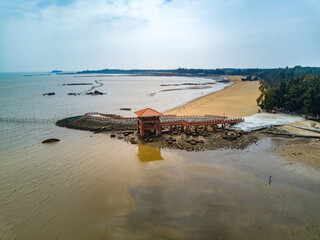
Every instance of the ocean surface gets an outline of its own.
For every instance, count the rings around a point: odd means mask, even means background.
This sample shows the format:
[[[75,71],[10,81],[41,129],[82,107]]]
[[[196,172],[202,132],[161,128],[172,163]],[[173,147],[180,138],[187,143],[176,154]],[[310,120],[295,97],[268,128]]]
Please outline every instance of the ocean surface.
[[[153,108],[159,111],[165,111],[212,92],[218,91],[231,84],[229,83],[220,83],[224,78],[217,77],[212,79],[189,77],[161,77],[118,75],[97,75],[93,74],[87,75],[62,75],[39,73],[0,73],[0,117],[5,118],[30,118],[45,119],[62,118],[68,116],[81,115],[87,112],[94,112],[111,113],[124,115],[135,116],[133,112],[148,107]],[[94,87],[92,91],[97,90],[107,94],[99,96],[93,96],[84,94]],[[132,112],[120,111],[119,108],[132,108]],[[43,93],[55,92],[55,96],[43,96]],[[63,85],[66,84],[76,84],[87,83],[93,85]],[[69,96],[68,93],[80,93],[80,95],[74,96]]]
[[[2,73],[0,80],[0,240],[103,239],[320,239],[320,189],[319,185],[320,179],[319,169],[300,163],[293,163],[276,155],[272,150],[282,144],[294,144],[288,140],[265,138],[243,150],[224,150],[197,152],[187,152],[178,150],[158,149],[143,145],[133,145],[118,139],[111,139],[107,133],[95,134],[88,132],[61,128],[54,125],[55,120],[69,116],[79,115],[93,111],[133,116],[133,111],[148,107],[164,111],[211,92],[223,89],[227,84],[219,83],[217,79],[174,77],[156,77],[113,75],[59,75],[42,73],[8,74]],[[91,88],[108,94],[99,96],[85,95]],[[59,138],[60,142],[52,144],[40,144],[45,138]],[[94,85],[62,85],[73,83],[89,83]],[[131,112],[119,111],[121,107],[132,108]],[[271,174],[273,178],[272,184],[268,185],[268,178]],[[55,96],[42,96],[49,92],[55,92]],[[72,92],[81,95],[67,96]]]

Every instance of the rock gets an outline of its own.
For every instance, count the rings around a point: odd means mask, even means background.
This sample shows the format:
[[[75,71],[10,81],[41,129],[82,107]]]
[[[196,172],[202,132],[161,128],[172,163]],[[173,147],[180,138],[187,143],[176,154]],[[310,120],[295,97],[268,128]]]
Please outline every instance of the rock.
[[[171,139],[172,142],[176,142],[176,139],[172,138],[174,139]]]
[[[104,131],[105,129],[106,128],[102,127],[97,129],[94,131],[94,134]]]
[[[191,145],[196,145],[196,141],[193,140],[189,142]]]
[[[233,140],[237,139],[237,135],[233,134],[235,135],[232,134],[232,135],[223,134],[225,135],[222,135],[222,138],[225,139],[232,141]]]
[[[201,139],[200,141],[199,139],[199,143],[203,143],[205,142]]]
[[[194,133],[196,132],[192,133],[192,136],[198,136],[198,133]]]
[[[117,136],[114,134],[110,134],[111,139],[112,138],[115,138]]]
[[[50,92],[48,93],[44,93],[43,96],[52,96],[56,94],[54,92]]]
[[[151,138],[150,137],[149,142],[154,142],[154,140],[155,139]]]
[[[137,144],[137,142],[135,138],[131,138],[130,141],[131,144]]]
[[[66,83],[68,84],[62,84],[62,86],[80,86],[78,85],[82,86],[81,85],[87,86],[85,85],[93,85],[93,83],[68,83],[70,84]]]
[[[107,93],[103,93],[99,91],[96,90],[93,92],[86,93],[86,95],[103,95]]]
[[[59,139],[53,138],[49,138],[51,139],[47,139],[43,141],[41,142],[43,143],[51,143],[61,141]]]

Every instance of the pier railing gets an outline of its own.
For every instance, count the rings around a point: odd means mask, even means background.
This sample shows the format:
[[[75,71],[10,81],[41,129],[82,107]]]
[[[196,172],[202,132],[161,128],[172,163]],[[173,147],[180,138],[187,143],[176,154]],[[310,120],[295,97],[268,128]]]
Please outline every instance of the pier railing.
[[[48,119],[30,118],[20,118],[12,117],[14,118],[6,117],[0,117],[0,122],[9,123],[54,123],[59,119]]]
[[[235,123],[242,122],[245,120],[242,118],[232,118],[230,119],[224,116],[209,115],[201,116],[184,116],[168,115],[164,115],[160,117],[160,121],[162,126],[178,125],[189,126],[194,126],[213,125],[231,123]],[[122,123],[132,123],[137,121],[137,117],[122,117],[118,115],[108,114],[103,114],[96,112],[85,113],[86,118],[98,121],[105,122],[103,121]]]
[[[103,114],[95,112],[89,112],[91,113],[86,113],[85,116],[87,119],[91,119],[97,121],[104,122],[108,121],[106,122],[128,123],[132,123],[137,121],[137,118],[135,117],[122,117],[117,115],[107,114]]]

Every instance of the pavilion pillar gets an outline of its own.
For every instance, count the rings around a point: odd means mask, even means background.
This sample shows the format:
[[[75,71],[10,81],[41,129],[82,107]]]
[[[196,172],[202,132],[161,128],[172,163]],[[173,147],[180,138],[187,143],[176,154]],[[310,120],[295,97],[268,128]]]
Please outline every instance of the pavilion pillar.
[[[140,122],[138,118],[137,123],[137,134],[141,133],[140,132]]]
[[[160,124],[160,121],[158,124],[158,135],[161,135],[162,133],[162,128]]]
[[[145,134],[145,132],[143,128],[142,127],[140,134],[140,136],[144,136]]]

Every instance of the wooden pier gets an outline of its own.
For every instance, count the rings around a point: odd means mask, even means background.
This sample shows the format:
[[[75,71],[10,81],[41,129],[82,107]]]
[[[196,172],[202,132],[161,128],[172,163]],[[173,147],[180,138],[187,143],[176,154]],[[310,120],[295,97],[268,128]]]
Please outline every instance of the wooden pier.
[[[245,122],[243,118],[229,118],[225,116],[210,115],[198,116],[185,116],[167,115],[163,115],[155,110],[149,109],[144,109],[137,112],[138,117],[133,117],[129,118],[123,117],[116,115],[96,113],[90,113],[84,114],[87,118],[98,121],[106,122],[119,123],[126,123],[137,124],[137,130],[140,136],[144,136],[148,132],[153,132],[156,134],[161,135],[162,131],[167,127],[171,131],[178,129],[187,134],[189,134],[193,131],[198,132],[200,128],[207,132],[210,127],[214,131],[219,128],[220,129],[225,129],[227,125],[241,122]]]

